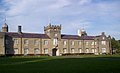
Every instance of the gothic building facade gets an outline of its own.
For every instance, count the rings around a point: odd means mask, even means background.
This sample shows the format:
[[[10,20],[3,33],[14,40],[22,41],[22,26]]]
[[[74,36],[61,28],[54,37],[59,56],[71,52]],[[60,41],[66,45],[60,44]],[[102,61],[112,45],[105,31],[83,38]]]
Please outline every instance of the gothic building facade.
[[[37,55],[46,54],[52,56],[60,56],[64,54],[73,54],[90,53],[98,55],[101,54],[111,54],[112,50],[111,49],[111,40],[110,36],[107,37],[103,31],[101,34],[102,35],[94,36],[88,36],[85,30],[79,30],[77,35],[73,35],[61,34],[61,25],[53,25],[49,24],[48,26],[44,27],[44,34],[28,33],[26,33],[22,32],[21,26],[18,26],[18,31],[16,32],[9,32],[8,30],[8,26],[5,22],[2,27],[2,29],[0,33],[0,55],[6,55],[10,54],[15,55],[30,55],[28,54]]]

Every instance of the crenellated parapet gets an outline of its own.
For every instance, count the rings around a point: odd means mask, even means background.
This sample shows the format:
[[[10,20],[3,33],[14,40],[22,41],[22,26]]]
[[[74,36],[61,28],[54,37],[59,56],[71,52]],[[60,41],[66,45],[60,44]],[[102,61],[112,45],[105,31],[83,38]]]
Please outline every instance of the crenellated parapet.
[[[56,29],[57,31],[57,29],[60,30],[61,30],[61,25],[53,25],[49,24],[48,26],[44,26],[44,31],[48,30],[49,29]]]

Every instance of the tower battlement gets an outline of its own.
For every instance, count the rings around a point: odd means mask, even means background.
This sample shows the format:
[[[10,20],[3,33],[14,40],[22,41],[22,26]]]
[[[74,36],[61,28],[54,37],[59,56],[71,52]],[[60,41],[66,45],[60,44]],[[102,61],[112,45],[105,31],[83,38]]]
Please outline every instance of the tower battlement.
[[[57,29],[61,30],[61,25],[53,25],[49,24],[48,26],[44,26],[44,31],[48,30],[49,29]]]

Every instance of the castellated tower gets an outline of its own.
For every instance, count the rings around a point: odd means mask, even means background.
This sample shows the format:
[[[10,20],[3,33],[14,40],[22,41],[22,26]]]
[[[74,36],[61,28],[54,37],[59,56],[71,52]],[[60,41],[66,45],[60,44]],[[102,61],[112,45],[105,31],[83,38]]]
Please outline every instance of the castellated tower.
[[[48,26],[44,27],[44,31],[46,35],[47,34],[51,39],[57,38],[59,41],[61,38],[61,25],[53,25],[49,24]]]
[[[8,26],[5,22],[2,26],[2,32],[8,32]]]

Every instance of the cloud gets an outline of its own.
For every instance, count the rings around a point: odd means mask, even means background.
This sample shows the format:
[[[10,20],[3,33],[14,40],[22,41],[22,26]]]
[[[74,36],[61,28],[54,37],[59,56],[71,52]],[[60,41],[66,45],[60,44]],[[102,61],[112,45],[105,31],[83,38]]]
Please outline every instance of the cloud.
[[[70,5],[71,4],[70,0],[57,0],[57,1],[49,7],[52,9],[59,9]]]
[[[120,21],[120,10],[119,5],[120,7],[120,1],[116,0],[94,0],[3,0],[5,1],[1,2],[0,9],[0,24],[2,24],[2,22],[4,19],[5,14],[7,17],[7,22],[10,28],[10,31],[16,31],[17,29],[17,25],[21,24],[23,27],[24,32],[39,32],[37,33],[43,32],[43,27],[47,25],[50,21],[53,24],[62,24],[63,27],[62,32],[65,33],[72,34],[76,34],[77,30],[78,29],[84,26],[88,33],[89,31],[90,35],[93,35],[95,33],[100,33],[103,31],[118,38],[119,38],[118,34],[116,33],[114,34],[110,32],[114,31],[112,32],[118,32],[119,30],[120,29],[115,26],[119,27]],[[29,26],[29,30],[28,28]],[[110,27],[111,26],[113,27]],[[114,28],[116,29],[113,29]]]
[[[91,0],[80,0],[79,3],[81,5],[86,5],[91,3],[93,1]]]

